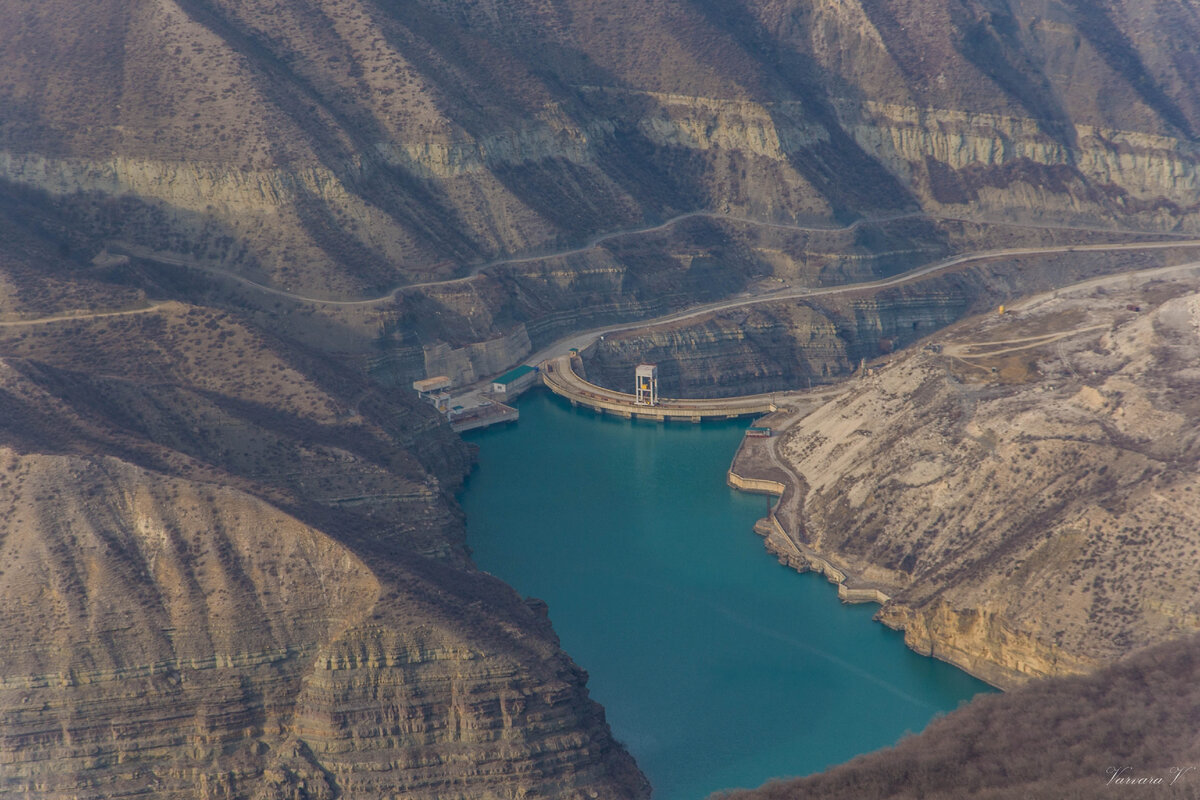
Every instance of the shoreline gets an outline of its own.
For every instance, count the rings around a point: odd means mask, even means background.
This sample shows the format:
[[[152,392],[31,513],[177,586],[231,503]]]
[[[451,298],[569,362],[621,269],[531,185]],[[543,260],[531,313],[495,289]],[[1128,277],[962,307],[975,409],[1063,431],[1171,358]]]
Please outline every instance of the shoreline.
[[[755,525],[770,552],[793,569],[824,573],[845,601],[870,601],[872,593],[854,589],[878,589],[878,622],[902,632],[911,650],[937,658],[999,688],[1009,689],[1039,678],[1089,674],[1130,651],[1117,639],[1100,635],[1129,615],[1113,612],[1101,618],[1078,604],[1058,617],[1068,594],[1090,599],[1106,568],[1092,568],[1098,552],[1124,553],[1119,526],[1136,524],[1136,510],[1092,523],[1087,496],[1044,521],[1023,517],[1030,557],[1042,572],[1037,578],[989,572],[982,577],[957,574],[934,580],[880,565],[861,555],[854,560],[817,548],[834,545],[856,553],[858,520],[848,511],[808,531],[805,510],[810,500],[806,476],[821,484],[830,460],[807,462],[809,450],[797,451],[795,467],[776,450],[781,438],[742,439],[726,475],[729,486],[779,497],[767,516]],[[1153,391],[1174,374],[1155,348],[1164,342],[1157,326],[1193,306],[1200,262],[1189,262],[1112,275],[1104,275],[1012,300],[1006,314],[968,318],[919,352],[892,355],[887,361],[914,382],[945,369],[949,414],[961,408],[963,394],[945,361],[985,373],[1006,365],[986,358],[1032,358],[1029,351],[1042,347],[1046,376],[1027,381],[1025,373],[1001,396],[1020,410],[1038,410],[1033,422],[1006,431],[1007,464],[1024,452],[1022,498],[1037,497],[1039,482],[1030,480],[1034,467],[1051,476],[1104,474],[1109,466],[1104,453],[1121,446],[1127,427],[1147,443],[1187,416],[1175,400],[1155,404]],[[1161,488],[1140,500],[1120,485],[1139,486],[1135,472],[1121,484],[1088,483],[1095,498],[1115,495],[1145,510],[1147,530],[1159,532],[1147,543],[1166,548],[1178,539],[1176,518],[1189,518],[1188,504]],[[1186,614],[1187,585],[1160,569],[1157,591],[1169,604],[1147,607],[1140,619],[1156,624],[1149,635],[1129,629],[1138,648],[1194,631],[1197,622]],[[799,447],[817,447],[818,427],[839,425],[837,405],[796,406],[802,395],[787,399],[790,407],[755,423],[774,427],[781,436],[808,427],[809,435]],[[1081,451],[1082,466],[1072,472],[1053,459],[1054,447],[1063,434],[1097,422],[1119,431]],[[860,375],[867,382],[846,396],[857,412],[897,408],[880,382],[888,372]],[[991,417],[974,418],[974,405],[962,429],[942,445],[996,448]],[[913,489],[888,494],[900,519],[912,521],[921,509],[920,484],[905,484]],[[1141,578],[1122,592],[1117,610],[1160,601],[1139,589],[1147,583]],[[971,518],[967,500],[975,496],[961,480],[956,519],[984,525],[992,517]],[[831,453],[861,432],[869,436],[884,428],[869,424],[863,429],[841,428]],[[1164,484],[1191,492],[1194,472],[1182,469]],[[1068,537],[1080,519],[1097,542],[1086,546]],[[1064,343],[1072,336],[1099,337],[1106,330],[1101,348],[1079,342],[1069,354]],[[1086,379],[1071,363],[1074,352],[1096,359]],[[984,543],[995,552],[1008,540],[1008,528],[995,529]],[[992,492],[988,508],[1007,509],[1010,499]],[[1135,373],[1118,359],[1121,354],[1147,364]],[[864,447],[864,458],[879,458],[881,450]],[[1066,643],[1058,638],[1073,625],[1074,637]],[[1058,317],[1071,311],[1082,315],[1064,323]],[[1153,554],[1147,554],[1139,564],[1155,565]],[[1172,349],[1194,340],[1166,341]],[[1057,619],[1058,635],[1044,622]],[[804,462],[815,472],[796,472]],[[1065,549],[1044,554],[1060,542]],[[1042,600],[1050,592],[1058,605]]]
[[[767,516],[759,519],[753,527],[754,532],[763,537],[765,550],[776,558],[779,563],[800,573],[809,572],[819,573],[830,583],[836,586],[839,600],[847,604],[876,603],[880,608],[874,620],[889,629],[903,631],[905,645],[916,654],[942,661],[1001,691],[1007,691],[1020,685],[1021,681],[996,680],[1000,676],[981,673],[954,659],[943,656],[936,648],[930,647],[928,652],[915,646],[905,625],[891,624],[882,617],[883,608],[893,603],[894,587],[881,581],[871,581],[834,562],[831,556],[817,551],[796,541],[787,531],[777,512],[784,510],[785,500],[796,501],[800,488],[793,479],[786,483],[774,478],[787,478],[776,465],[763,470],[761,465],[744,464],[747,443],[752,441],[765,449],[772,439],[750,440],[743,438],[736,451],[726,474],[726,485],[739,491],[776,497],[776,503],[770,508]],[[1005,668],[999,664],[991,664],[999,671]],[[752,472],[757,468],[762,472],[756,477]]]
[[[649,707],[629,689],[628,675],[640,670],[650,679],[635,682],[652,688],[660,676],[679,671],[680,702],[701,709],[715,686],[721,698],[738,696],[726,688],[746,691],[750,699],[735,704],[754,713],[736,718],[739,731],[779,724],[765,743],[746,752],[765,752],[781,764],[749,781],[709,783],[703,792],[676,795],[698,797],[731,785],[758,785],[776,775],[794,773],[796,753],[778,744],[787,741],[837,742],[837,759],[814,761],[808,772],[889,746],[907,731],[921,729],[940,707],[944,714],[975,695],[993,690],[962,671],[923,661],[871,621],[875,609],[829,607],[833,599],[818,581],[801,578],[764,558],[751,541],[729,533],[744,532],[764,513],[763,501],[714,490],[714,479],[737,447],[748,421],[717,422],[700,426],[624,421],[600,417],[540,388],[522,400],[522,423],[535,427],[509,430],[505,443],[522,451],[509,462],[484,453],[501,440],[480,441],[483,472],[516,476],[521,486],[542,473],[512,469],[511,464],[533,464],[541,440],[567,452],[561,463],[555,460],[539,491],[590,499],[570,512],[598,522],[602,536],[580,526],[568,537],[556,523],[544,539],[533,538],[527,553],[501,531],[493,501],[477,494],[484,484],[467,485],[475,505],[462,504],[470,520],[492,519],[493,536],[469,524],[468,537],[478,567],[545,601],[568,654],[599,680],[621,679],[621,692],[611,698],[597,690],[593,697],[611,710],[615,736],[624,741],[685,741],[720,750],[722,736],[693,738],[679,729],[653,727],[625,712]],[[612,632],[609,614],[640,620],[619,636],[638,643],[638,653],[665,653],[635,658],[635,672],[613,671],[608,654],[596,660],[579,638],[580,623]],[[794,721],[810,709],[812,691],[827,690],[853,710],[831,714],[833,732],[798,733]],[[587,563],[578,579],[551,578],[544,589],[507,572],[503,562],[534,574],[552,571],[562,550],[571,549],[563,575]],[[641,495],[647,506],[631,515],[591,513],[597,498],[611,498],[617,489],[630,490],[632,504]],[[612,588],[618,574],[618,600],[600,605],[601,592],[586,590],[582,605],[555,595],[577,589],[585,575],[598,576],[600,585]],[[877,742],[864,739],[863,730],[888,730],[898,715],[914,717]],[[652,781],[664,789],[652,755],[632,750]],[[687,486],[678,498],[658,491],[633,492],[634,487],[657,487],[658,483]],[[704,468],[676,475],[687,454],[703,456]],[[581,491],[580,475],[604,482],[607,491]],[[607,484],[606,467],[622,476],[648,470],[619,484]],[[623,457],[632,452],[654,453],[629,468]],[[673,504],[685,498],[705,507],[703,514]],[[630,543],[635,546],[608,562],[603,560]],[[762,673],[745,681],[746,663]],[[523,515],[544,516],[522,501]],[[665,507],[675,521],[653,519]],[[571,427],[542,427],[542,422],[565,423]],[[576,473],[562,464],[587,464]],[[848,715],[861,722],[879,724],[843,724]],[[855,707],[861,697],[879,701]],[[602,646],[604,653],[619,652],[619,648]],[[722,712],[717,725],[730,724]],[[757,697],[761,685],[773,687]],[[489,552],[505,560],[491,562]]]
[[[753,531],[764,538],[766,549],[778,558],[780,562],[801,572],[809,571],[820,573],[831,583],[836,585],[839,599],[848,604],[875,603],[881,606],[891,600],[891,596],[877,586],[853,587],[848,584],[853,579],[851,575],[811,549],[797,543],[789,536],[776,515],[774,506],[767,516],[758,520]],[[788,487],[778,481],[742,476],[731,467],[727,472],[727,484],[733,488],[748,493],[774,496],[781,499]]]

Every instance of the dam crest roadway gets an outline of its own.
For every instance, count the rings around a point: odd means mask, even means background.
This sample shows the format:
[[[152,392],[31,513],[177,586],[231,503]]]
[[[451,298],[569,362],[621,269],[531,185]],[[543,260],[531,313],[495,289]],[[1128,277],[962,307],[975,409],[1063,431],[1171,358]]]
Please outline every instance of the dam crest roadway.
[[[704,400],[670,400],[652,405],[638,404],[633,396],[588,383],[571,368],[570,356],[559,355],[567,348],[584,349],[605,334],[637,329],[643,330],[730,309],[794,299],[809,299],[898,286],[972,264],[1003,258],[1089,252],[1104,253],[1200,247],[1200,240],[1184,233],[1157,232],[1167,240],[1015,247],[964,253],[881,279],[821,287],[785,285],[765,291],[753,291],[717,302],[700,305],[654,319],[622,323],[568,336],[524,360],[527,365],[541,367],[541,380],[553,392],[579,405],[629,418],[693,420],[729,418],[775,411],[775,394]],[[114,241],[108,244],[114,254],[213,273],[260,292],[318,306],[372,306],[391,302],[403,291],[466,282],[495,267],[539,261],[585,252],[609,240],[657,232],[689,218],[723,219],[756,226],[805,231],[849,231],[861,226],[909,218],[954,219],[960,218],[909,212],[862,218],[842,226],[772,223],[715,212],[695,211],[683,213],[658,224],[600,234],[580,246],[555,252],[502,258],[480,264],[458,277],[397,286],[376,297],[353,299],[314,298],[255,282],[232,271]],[[497,402],[481,387],[490,382],[484,380],[449,399],[449,404],[472,419],[451,426],[460,431],[516,419],[517,411]],[[32,325],[102,316],[144,313],[161,307],[157,301],[143,308],[53,316],[43,319],[0,321],[3,326]],[[998,224],[1134,235],[1148,232],[1064,225],[1027,225],[1007,222]],[[1148,275],[1196,267],[1196,263],[1153,269],[1138,274]],[[801,395],[816,396],[811,392],[784,392],[791,399]],[[1100,280],[1122,277],[1120,273]]]
[[[615,324],[566,337],[527,358],[524,363],[539,370],[540,381],[552,392],[579,406],[629,419],[674,420],[696,422],[765,414],[799,402],[820,403],[845,391],[845,384],[778,392],[770,394],[706,399],[662,399],[655,405],[637,404],[635,396],[593,384],[578,374],[573,365],[583,351],[608,334],[631,330],[646,330],[723,310],[791,298],[842,294],[866,288],[880,288],[903,284],[922,276],[973,261],[995,258],[998,252],[1047,252],[1158,249],[1171,246],[1200,247],[1200,239],[1174,243],[1133,243],[1113,245],[1082,245],[991,252],[961,256],[887,279],[840,286],[778,291],[764,295],[734,298],[678,312],[655,319]],[[482,382],[459,391],[449,402],[473,418],[467,424],[451,426],[460,431],[516,420],[518,412],[492,397]],[[1108,285],[1129,281],[1143,282],[1181,272],[1200,271],[1200,260],[1180,264],[1101,276],[1078,283],[1075,287]],[[566,349],[575,350],[574,354],[563,354]]]
[[[700,422],[705,419],[724,419],[771,413],[777,410],[774,394],[766,394],[710,399],[684,399],[658,398],[654,405],[638,403],[635,395],[620,392],[590,383],[576,373],[572,362],[579,356],[563,355],[541,362],[540,369],[542,381],[551,392],[568,400],[575,406],[583,406],[599,412],[611,414],[629,419],[634,418],[660,421],[673,420]]]

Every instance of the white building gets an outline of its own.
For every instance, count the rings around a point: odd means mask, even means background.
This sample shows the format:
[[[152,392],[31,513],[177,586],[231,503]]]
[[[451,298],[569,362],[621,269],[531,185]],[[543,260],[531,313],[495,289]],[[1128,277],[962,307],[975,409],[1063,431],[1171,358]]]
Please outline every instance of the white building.
[[[641,364],[636,367],[635,376],[635,389],[636,405],[642,405],[653,406],[658,404],[657,372],[657,365],[650,364]]]

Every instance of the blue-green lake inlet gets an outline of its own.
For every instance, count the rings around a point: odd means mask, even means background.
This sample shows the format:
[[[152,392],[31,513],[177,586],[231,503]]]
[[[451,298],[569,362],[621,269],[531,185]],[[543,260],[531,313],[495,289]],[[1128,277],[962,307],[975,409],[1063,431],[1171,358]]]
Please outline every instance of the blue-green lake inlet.
[[[724,475],[749,420],[690,426],[601,418],[539,391],[521,400],[519,424],[467,435],[479,448],[479,463],[460,498],[467,513],[468,542],[478,565],[514,586],[520,593],[545,600],[564,648],[590,675],[590,695],[604,706],[615,736],[627,746],[653,785],[655,800],[699,800],[723,788],[755,786],[775,777],[804,775],[892,743],[989,687],[952,667],[909,651],[898,634],[873,621],[874,605],[844,606],[824,578],[778,565],[751,528],[766,511],[766,498],[728,489]]]

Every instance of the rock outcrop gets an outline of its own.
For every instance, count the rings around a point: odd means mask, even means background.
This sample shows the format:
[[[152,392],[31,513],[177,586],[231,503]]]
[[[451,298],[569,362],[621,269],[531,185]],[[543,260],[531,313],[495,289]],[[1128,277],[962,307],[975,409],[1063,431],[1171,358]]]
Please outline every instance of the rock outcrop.
[[[156,304],[125,297],[126,306],[100,312],[56,308],[52,280],[36,298],[0,325],[0,612],[6,636],[0,647],[0,795],[104,798],[143,793],[170,798],[493,797],[635,798],[649,792],[631,759],[612,738],[601,709],[587,697],[586,676],[559,648],[544,609],[472,567],[464,545],[461,516],[450,494],[469,466],[469,453],[429,408],[384,396],[361,375],[318,359],[223,312],[171,302]]]
[[[0,599],[9,642],[0,655],[0,761],[4,766],[1,790],[27,797],[108,797],[150,791],[158,797],[508,796],[521,791],[556,797],[627,797],[637,793],[638,776],[627,756],[617,755],[599,709],[587,700],[583,674],[558,651],[545,621],[490,578],[461,576],[447,592],[447,579],[391,562],[372,566],[353,549],[248,495],[211,485],[168,478],[117,460],[5,452],[5,496],[11,499],[3,540],[5,572]]]
[[[470,6],[425,1],[405,14],[353,0],[327,0],[317,9],[285,3],[270,12],[217,0],[148,0],[131,5],[106,1],[86,17],[62,2],[11,11],[0,26],[0,179],[47,196],[96,241],[124,241],[175,259],[184,256],[311,295],[346,297],[409,282],[449,277],[500,256],[562,250],[598,234],[700,209],[771,223],[847,221],[858,216],[913,211],[993,220],[1162,230],[1195,229],[1200,105],[1190,79],[1199,65],[1190,47],[1200,23],[1177,8],[1146,11],[1124,2],[1095,14],[1070,2],[937,5],[913,2],[655,3],[633,19],[612,3],[572,2],[558,10],[507,3]]]
[[[743,311],[726,312],[697,322],[661,326],[610,335],[585,353],[589,376],[601,385],[628,390],[636,363],[658,363],[661,390],[669,396],[686,397],[732,396],[761,393],[832,382],[852,373],[863,359],[899,348],[957,319],[972,302],[959,286],[939,287],[924,286],[914,291],[878,297],[865,296],[842,303],[781,302],[753,306]]]
[[[636,363],[650,362],[659,365],[660,385],[666,395],[682,397],[712,397],[791,390],[838,381],[858,370],[863,361],[901,350],[971,313],[1011,301],[1014,296],[1064,286],[1085,277],[1159,265],[1185,263],[1195,256],[1196,248],[1184,247],[1138,252],[1054,252],[1038,256],[985,258],[890,288],[863,288],[841,294],[772,301],[768,295],[751,306],[610,334],[583,353],[589,374],[597,384],[628,391]]]
[[[972,247],[1046,240],[1071,225],[1076,242],[1124,231],[1195,232],[1200,21],[1183,6],[1117,0],[1098,10],[1070,0],[1008,2],[656,0],[630,12],[612,0],[544,4],[421,0],[399,6],[348,0],[262,5],[213,0],[5,3],[0,13],[0,443],[13,469],[1,497],[2,611],[25,634],[0,650],[0,781],[24,794],[309,797],[345,795],[639,797],[647,790],[539,613],[471,566],[452,493],[470,455],[432,410],[389,395],[363,375],[402,384],[430,369],[471,381],[566,334],[616,320],[640,320],[783,280],[813,286],[872,279]],[[677,384],[715,393],[849,370],[860,357],[904,343],[1002,290],[1020,294],[1036,281],[1013,272],[982,290],[859,298],[845,307],[789,306],[667,331],[650,347],[680,365]],[[1050,671],[1047,652],[1097,661],[1186,624],[1191,606],[1173,593],[1127,608],[1129,578],[1070,563],[1093,583],[1069,583],[1107,625],[1093,647],[1074,649],[1081,629],[1032,622],[1042,608],[999,599],[975,617],[962,597],[921,595],[920,571],[975,569],[901,535],[913,553],[819,540],[912,577],[893,612],[919,641],[947,653],[960,626],[961,664],[1002,663],[1003,676]],[[1154,396],[1119,388],[1129,417],[1099,428],[1135,438],[1137,424],[1179,432],[1170,381]],[[1063,508],[1063,527],[1174,547],[1116,506],[1110,520]],[[1039,586],[1029,539],[1012,550],[1013,573],[986,585],[997,597]],[[1120,464],[1166,476],[1154,491],[1174,492],[1172,459],[1138,443]],[[1076,376],[1079,414],[1102,415],[1115,395]],[[841,487],[824,487],[810,502],[835,531]],[[722,376],[704,375],[703,348],[721,351]],[[1138,510],[1142,491],[1120,484],[1114,497]],[[1096,463],[1080,485],[1109,492]],[[1027,642],[983,653],[1002,633]],[[953,407],[953,391],[920,390]]]
[[[1192,358],[1200,355],[1200,296],[1195,294],[1194,266],[1089,282],[957,325],[927,341],[924,347],[850,381],[844,393],[785,430],[774,449],[800,485],[800,510],[780,515],[789,535],[849,573],[866,575],[891,598],[879,613],[885,623],[905,630],[909,645],[1004,687],[1035,677],[1088,672],[1137,648],[1186,635],[1200,628],[1200,613],[1192,589],[1198,580],[1195,448]]]

